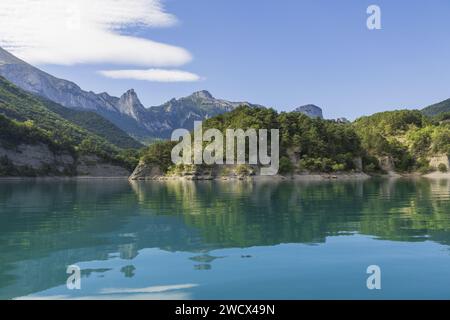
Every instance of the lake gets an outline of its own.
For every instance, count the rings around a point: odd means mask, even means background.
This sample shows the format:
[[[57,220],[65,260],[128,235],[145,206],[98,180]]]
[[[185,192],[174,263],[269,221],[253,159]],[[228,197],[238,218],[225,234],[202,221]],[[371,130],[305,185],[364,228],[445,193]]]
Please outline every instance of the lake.
[[[297,182],[241,182],[219,181],[197,182],[180,181],[131,183],[117,180],[28,181],[0,181],[0,299],[329,299],[450,299],[450,180],[370,179],[365,181]],[[66,284],[69,265],[76,265],[81,271],[81,290],[69,290]],[[380,266],[381,290],[367,288],[367,268],[372,265]]]

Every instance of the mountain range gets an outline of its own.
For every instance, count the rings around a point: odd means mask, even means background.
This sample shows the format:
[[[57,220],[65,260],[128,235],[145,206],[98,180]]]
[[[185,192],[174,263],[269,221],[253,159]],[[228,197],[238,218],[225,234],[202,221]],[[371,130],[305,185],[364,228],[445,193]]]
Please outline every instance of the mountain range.
[[[192,129],[194,121],[201,121],[232,110],[239,105],[258,106],[247,102],[232,102],[215,98],[207,91],[199,91],[187,97],[171,100],[160,106],[145,108],[132,88],[120,97],[114,97],[105,92],[99,94],[81,89],[78,85],[70,81],[57,78],[31,65],[0,48],[0,75],[22,89],[71,109],[90,111],[94,112],[108,120],[131,136],[141,141],[146,141],[154,139],[169,138],[172,131],[179,128]]]
[[[159,106],[153,106],[146,108],[140,101],[136,92],[132,88],[119,97],[114,97],[105,92],[99,93],[83,90],[76,83],[66,80],[57,78],[35,67],[16,57],[0,47],[0,75],[20,88],[42,98],[71,110],[74,112],[64,110],[66,115],[78,120],[80,124],[92,115],[90,123],[91,127],[96,122],[102,122],[101,128],[108,128],[114,132],[114,136],[120,136],[121,142],[109,141],[121,147],[133,145],[123,138],[123,132],[141,142],[147,143],[157,139],[169,139],[173,130],[180,128],[192,130],[194,121],[201,121],[233,110],[240,105],[255,107],[263,107],[249,102],[233,102],[213,97],[208,91],[203,90],[186,97],[171,100]],[[450,99],[426,108],[422,111],[428,116],[450,111]],[[316,106],[311,104],[294,109],[311,117],[323,118],[322,110]],[[108,136],[105,132],[98,130],[97,134]],[[139,146],[138,142],[133,147]]]

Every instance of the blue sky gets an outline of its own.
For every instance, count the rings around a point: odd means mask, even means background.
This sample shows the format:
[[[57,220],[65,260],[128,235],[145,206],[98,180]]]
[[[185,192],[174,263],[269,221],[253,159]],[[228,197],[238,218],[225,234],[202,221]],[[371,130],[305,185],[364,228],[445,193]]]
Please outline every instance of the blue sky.
[[[315,0],[168,0],[161,2],[166,12],[177,18],[177,24],[161,27],[127,27],[121,32],[183,48],[191,54],[192,60],[175,68],[181,70],[191,72],[201,77],[201,81],[167,83],[107,78],[99,74],[97,70],[120,69],[133,69],[126,62],[118,65],[92,63],[67,66],[44,63],[41,68],[57,76],[74,81],[84,89],[99,92],[105,91],[118,96],[130,88],[134,88],[145,106],[159,105],[173,97],[181,97],[202,89],[208,90],[216,97],[237,101],[244,100],[288,111],[305,104],[313,103],[322,107],[327,118],[346,117],[350,119],[384,110],[423,107],[450,97],[450,2],[446,0],[414,1]],[[371,4],[380,5],[382,15],[382,30],[368,30],[366,26],[367,8]],[[136,53],[133,47],[128,47],[130,61]]]

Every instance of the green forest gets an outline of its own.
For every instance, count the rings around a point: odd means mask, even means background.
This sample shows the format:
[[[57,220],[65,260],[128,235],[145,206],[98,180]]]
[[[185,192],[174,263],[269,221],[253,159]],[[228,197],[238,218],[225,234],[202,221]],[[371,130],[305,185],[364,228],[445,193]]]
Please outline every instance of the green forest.
[[[284,112],[278,113],[272,109],[241,106],[231,112],[206,120],[203,125],[204,130],[211,128],[217,128],[223,132],[227,129],[280,129],[280,173],[285,174],[307,172],[346,172],[358,170],[357,159],[362,159],[362,171],[374,174],[384,173],[379,162],[379,157],[386,156],[390,157],[393,161],[396,171],[405,173],[418,171],[424,174],[433,170],[429,166],[429,157],[439,154],[445,154],[450,155],[450,123],[446,114],[442,114],[436,117],[429,117],[416,110],[405,110],[384,112],[365,117],[361,117],[352,123],[344,123],[332,120],[314,119],[298,112]],[[143,161],[148,164],[160,166],[164,172],[173,171],[170,155],[174,142],[159,142],[147,148],[144,152]],[[441,172],[449,169],[441,166]]]

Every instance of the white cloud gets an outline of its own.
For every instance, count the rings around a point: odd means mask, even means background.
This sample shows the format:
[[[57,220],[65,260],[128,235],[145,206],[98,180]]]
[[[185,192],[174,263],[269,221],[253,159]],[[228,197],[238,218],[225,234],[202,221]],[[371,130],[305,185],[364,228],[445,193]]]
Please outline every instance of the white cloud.
[[[140,80],[158,82],[192,82],[201,80],[200,76],[193,73],[177,70],[151,69],[146,70],[111,70],[99,71],[103,76],[115,79],[125,79]]]
[[[73,0],[69,1],[55,0],[0,0],[0,45],[26,61],[36,64],[57,64],[70,65],[84,63],[105,63],[153,67],[181,66],[192,59],[190,52],[182,48],[149,40],[142,38],[121,33],[124,28],[137,26],[144,27],[167,27],[175,25],[178,21],[175,17],[164,10],[160,0]]]

